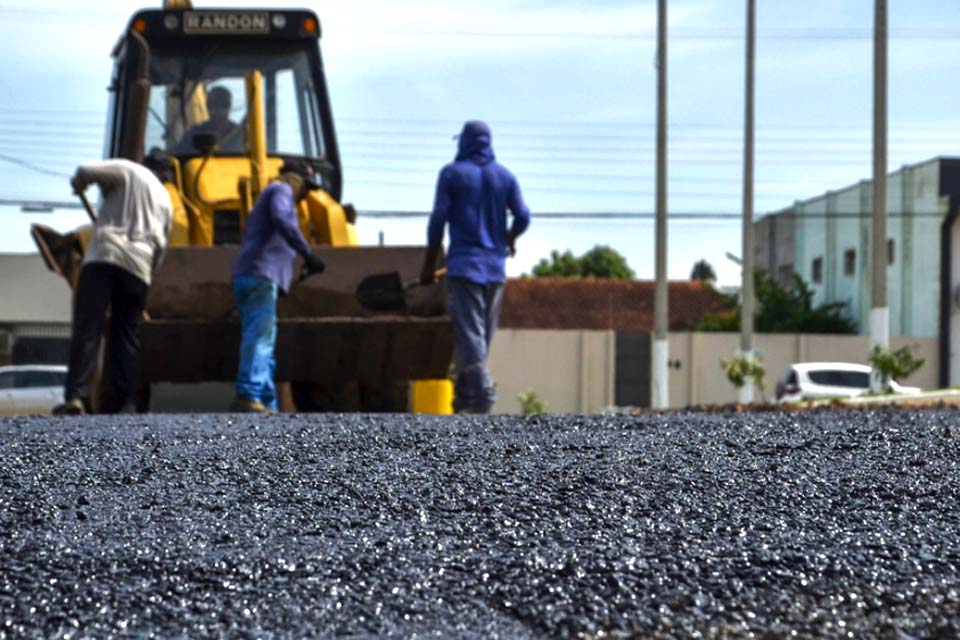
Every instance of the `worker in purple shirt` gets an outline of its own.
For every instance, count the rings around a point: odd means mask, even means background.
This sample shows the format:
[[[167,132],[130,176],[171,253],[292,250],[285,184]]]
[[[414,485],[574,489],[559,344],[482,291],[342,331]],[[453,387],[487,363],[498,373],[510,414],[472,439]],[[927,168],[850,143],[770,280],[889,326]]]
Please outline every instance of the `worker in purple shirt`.
[[[457,374],[454,392],[454,408],[456,412],[489,413],[496,399],[495,388],[487,367],[489,349],[498,321],[503,291],[506,257],[515,255],[515,240],[529,227],[530,213],[523,200],[518,181],[508,169],[496,161],[491,145],[491,130],[483,121],[467,121],[460,135],[455,161],[443,167],[438,178],[434,207],[428,224],[428,246],[420,277],[421,284],[433,283],[445,226],[449,225],[449,248],[446,261],[449,308],[454,330]],[[512,223],[508,226],[507,209],[512,215]]]
[[[279,292],[287,293],[290,289],[296,255],[303,256],[305,275],[324,271],[324,262],[313,255],[298,226],[297,205],[313,189],[321,188],[309,164],[295,160],[286,162],[281,168],[279,177],[261,193],[245,223],[242,245],[234,260],[232,270],[234,294],[242,326],[239,363],[231,411],[246,412],[276,411],[278,406],[274,382],[276,327],[276,305]]]

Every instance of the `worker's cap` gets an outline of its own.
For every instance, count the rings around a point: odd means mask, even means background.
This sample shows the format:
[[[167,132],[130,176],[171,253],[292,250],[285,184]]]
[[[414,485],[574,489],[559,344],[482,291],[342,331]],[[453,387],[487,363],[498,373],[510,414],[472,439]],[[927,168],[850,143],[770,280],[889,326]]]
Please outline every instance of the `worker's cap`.
[[[143,157],[142,165],[147,168],[160,177],[165,180],[172,180],[173,165],[169,155],[164,151],[158,147],[154,147]]]
[[[304,182],[307,188],[311,190],[320,189],[324,186],[318,180],[313,168],[308,162],[298,159],[289,159],[285,161],[280,170],[280,174],[289,173],[293,173],[299,176]]]
[[[484,121],[478,120],[465,121],[460,133],[453,135],[451,139],[458,140],[464,138],[475,139],[484,136],[489,140],[492,136],[490,128]]]

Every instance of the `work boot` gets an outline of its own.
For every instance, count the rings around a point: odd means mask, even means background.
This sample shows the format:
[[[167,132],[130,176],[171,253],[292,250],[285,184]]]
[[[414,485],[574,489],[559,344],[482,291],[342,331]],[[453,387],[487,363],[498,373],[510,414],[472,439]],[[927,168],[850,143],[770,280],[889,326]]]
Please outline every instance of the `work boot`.
[[[62,416],[83,415],[86,413],[86,409],[82,400],[78,398],[73,398],[63,403],[55,406],[51,411],[52,415]]]
[[[230,406],[230,412],[239,413],[244,413],[248,412],[257,413],[266,413],[270,411],[265,405],[258,401],[239,396],[235,396]]]

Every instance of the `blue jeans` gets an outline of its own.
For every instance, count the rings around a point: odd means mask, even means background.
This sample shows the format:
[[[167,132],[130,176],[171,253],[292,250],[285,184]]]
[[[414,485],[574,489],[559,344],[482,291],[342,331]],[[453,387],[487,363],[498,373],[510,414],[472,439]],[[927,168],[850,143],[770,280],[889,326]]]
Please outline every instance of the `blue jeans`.
[[[278,294],[278,285],[267,278],[256,276],[234,276],[233,281],[234,294],[241,321],[241,342],[235,391],[238,396],[259,402],[272,409],[278,409],[274,382],[276,327],[276,306]]]
[[[495,387],[487,367],[487,361],[490,345],[497,326],[503,294],[503,283],[478,284],[461,277],[446,277],[451,319],[453,324],[456,352],[455,357],[457,376],[454,387],[454,410],[460,412],[489,413],[496,399]]]

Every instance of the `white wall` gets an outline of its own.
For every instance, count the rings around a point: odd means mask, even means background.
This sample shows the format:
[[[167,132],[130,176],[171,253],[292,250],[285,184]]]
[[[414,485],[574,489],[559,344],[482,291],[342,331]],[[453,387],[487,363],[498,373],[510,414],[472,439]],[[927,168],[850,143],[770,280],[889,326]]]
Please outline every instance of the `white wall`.
[[[59,324],[69,324],[71,319],[71,291],[67,282],[62,278],[49,271],[39,254],[0,254],[0,323]]]
[[[609,331],[499,330],[494,339],[489,362],[492,375],[498,387],[498,399],[493,411],[497,413],[518,413],[522,410],[516,394],[532,389],[538,397],[548,402],[550,412],[596,412],[612,406],[615,387],[616,335]],[[668,335],[671,361],[679,361],[680,367],[669,370],[670,406],[674,408],[737,402],[737,391],[726,378],[719,360],[734,355],[739,344],[739,333],[674,332]],[[869,337],[864,335],[755,334],[756,351],[762,356],[766,370],[765,383],[767,398],[771,399],[776,380],[791,363],[809,361],[835,361],[867,363]],[[939,354],[937,338],[894,338],[890,339],[892,348],[911,345],[915,354],[926,359],[926,365],[903,383],[924,388],[938,387]]]
[[[727,380],[719,361],[734,355],[739,345],[739,334],[731,333],[670,333],[670,357],[681,359],[681,368],[671,372],[670,385],[671,407],[732,403],[737,401],[737,389]],[[778,334],[754,334],[755,351],[762,357],[765,370],[765,390],[768,400],[772,400],[775,382],[790,364],[798,362],[846,362],[867,364],[870,337],[863,335]],[[923,388],[935,388],[939,386],[939,346],[937,338],[891,337],[891,349],[910,346],[915,355],[925,359],[925,365],[902,383]],[[761,396],[757,393],[754,398],[759,401]]]
[[[546,330],[521,330],[499,329],[495,335],[491,348],[489,366],[498,390],[498,398],[493,410],[497,413],[519,413],[522,409],[516,394],[532,389],[538,397],[548,403],[550,412],[573,412],[584,413],[597,412],[613,404],[616,336],[612,331]]]

